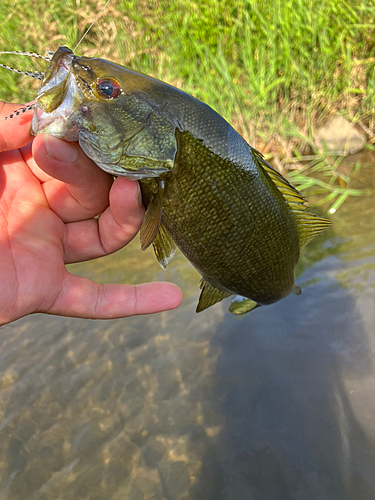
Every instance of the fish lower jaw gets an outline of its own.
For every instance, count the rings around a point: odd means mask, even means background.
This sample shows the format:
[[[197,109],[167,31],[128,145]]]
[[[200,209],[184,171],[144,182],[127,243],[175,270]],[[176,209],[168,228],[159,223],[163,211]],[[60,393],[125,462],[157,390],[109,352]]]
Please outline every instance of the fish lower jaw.
[[[32,133],[35,135],[42,133],[50,134],[57,138],[64,139],[69,142],[73,142],[78,141],[79,132],[78,129],[69,127],[67,122],[71,115],[71,112],[45,113],[39,109],[34,112],[32,123]]]

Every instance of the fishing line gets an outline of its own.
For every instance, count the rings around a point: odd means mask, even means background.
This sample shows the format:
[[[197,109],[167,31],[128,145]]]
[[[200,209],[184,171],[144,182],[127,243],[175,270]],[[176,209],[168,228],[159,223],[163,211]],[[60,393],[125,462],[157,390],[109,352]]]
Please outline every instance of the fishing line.
[[[0,67],[4,68],[23,75],[36,79],[41,80],[43,80],[44,75],[42,72],[36,71],[27,71],[25,72],[11,67],[0,63]]]
[[[46,50],[45,55],[41,55],[33,52],[21,51],[0,51],[0,55],[6,54],[7,55],[17,55],[24,56],[32,58],[39,58],[51,62],[53,56],[53,52]],[[44,73],[37,71],[27,71],[25,72],[14,68],[4,64],[0,64],[0,67],[4,68],[29,77],[43,81]]]
[[[106,4],[104,6],[101,10],[97,15],[94,20],[84,34],[73,50],[73,52],[75,52],[77,48],[95,23],[99,18],[102,14],[111,0],[107,0]]]
[[[49,62],[52,60],[53,52],[49,51],[45,51],[46,55],[41,55],[33,52],[21,51],[0,51],[0,55],[4,54],[8,54],[25,56],[33,58],[40,58]]]

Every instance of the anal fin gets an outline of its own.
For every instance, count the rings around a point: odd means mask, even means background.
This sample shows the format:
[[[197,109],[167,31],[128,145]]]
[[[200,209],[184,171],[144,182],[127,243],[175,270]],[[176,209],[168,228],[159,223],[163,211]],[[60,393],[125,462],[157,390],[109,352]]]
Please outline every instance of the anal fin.
[[[248,298],[238,295],[232,300],[232,301],[229,308],[229,311],[233,314],[239,315],[244,314],[260,306],[258,303]]]
[[[155,238],[153,242],[153,246],[156,257],[161,267],[165,270],[167,265],[174,255],[176,251],[176,246],[172,238],[166,229],[163,224],[160,224],[159,229]]]
[[[197,313],[202,311],[207,308],[217,303],[227,297],[231,295],[231,293],[221,291],[203,279],[202,279],[200,284],[201,292],[196,310]]]

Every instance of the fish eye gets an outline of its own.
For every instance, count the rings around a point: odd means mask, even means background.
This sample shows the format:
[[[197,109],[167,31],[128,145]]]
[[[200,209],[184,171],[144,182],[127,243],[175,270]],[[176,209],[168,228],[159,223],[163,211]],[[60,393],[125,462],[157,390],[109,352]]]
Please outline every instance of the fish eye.
[[[121,91],[121,87],[120,85],[116,80],[108,78],[106,78],[98,81],[96,86],[97,92],[99,96],[108,99],[112,99],[118,97]]]

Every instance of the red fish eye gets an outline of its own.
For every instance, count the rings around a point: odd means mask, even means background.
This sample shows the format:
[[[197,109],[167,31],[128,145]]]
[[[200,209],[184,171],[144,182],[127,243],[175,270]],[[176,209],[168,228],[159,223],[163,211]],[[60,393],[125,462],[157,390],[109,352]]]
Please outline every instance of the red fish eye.
[[[120,85],[116,80],[107,78],[106,79],[102,79],[97,82],[97,92],[99,96],[108,99],[112,99],[118,97],[121,91],[121,87]]]

